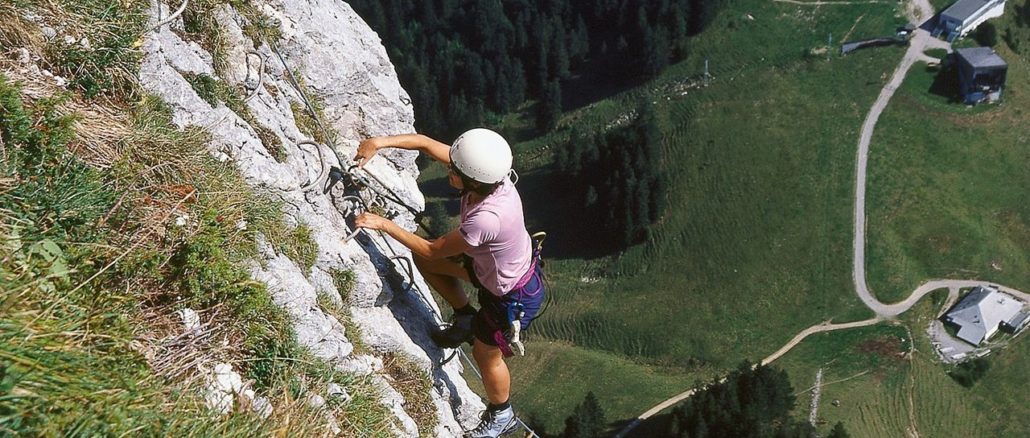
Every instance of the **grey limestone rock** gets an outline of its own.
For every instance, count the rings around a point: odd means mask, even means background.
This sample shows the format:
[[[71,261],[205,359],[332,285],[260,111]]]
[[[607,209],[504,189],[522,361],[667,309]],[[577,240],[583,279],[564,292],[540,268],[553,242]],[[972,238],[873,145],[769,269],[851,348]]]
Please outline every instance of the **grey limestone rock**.
[[[275,302],[286,309],[294,322],[298,341],[317,355],[345,371],[370,375],[385,388],[383,403],[398,417],[396,435],[419,435],[414,422],[404,411],[403,399],[382,376],[382,360],[369,356],[356,356],[343,324],[319,306],[319,295],[350,310],[367,346],[376,352],[404,354],[428,371],[433,379],[433,398],[439,421],[434,436],[459,436],[475,424],[483,403],[466,385],[458,359],[439,366],[446,354],[431,343],[427,330],[440,321],[427,285],[411,266],[410,253],[401,244],[377,233],[362,232],[344,244],[342,240],[353,232],[348,201],[342,198],[356,190],[339,184],[326,194],[321,189],[329,165],[347,169],[359,142],[368,136],[414,132],[412,106],[379,39],[345,2],[337,0],[254,0],[258,10],[279,24],[283,37],[277,48],[287,66],[267,41],[253,41],[241,31],[247,20],[227,5],[215,11],[229,42],[223,69],[215,70],[213,56],[194,42],[184,40],[167,25],[150,32],[141,47],[145,54],[139,77],[144,87],[170,104],[176,125],[205,127],[212,135],[208,148],[212,155],[235,163],[250,185],[283,199],[285,222],[291,226],[306,224],[318,246],[317,260],[309,270],[259,241],[260,259],[250,263],[252,277],[267,284]],[[365,167],[411,207],[421,211],[425,201],[416,184],[415,152],[389,149]],[[298,127],[291,106],[303,103],[303,96],[291,83],[287,72],[295,72],[308,88],[304,91],[324,104],[324,124],[337,134],[335,145],[299,145],[309,139]],[[248,114],[238,114],[220,103],[213,106],[199,97],[185,77],[190,74],[207,75],[252,94],[246,101]],[[352,291],[337,291],[332,276],[348,270],[356,281]],[[270,133],[282,143],[284,159],[279,163],[261,141]],[[399,212],[397,223],[414,230],[414,216],[404,207],[385,202],[387,208]],[[150,11],[155,25],[159,5],[155,0]],[[254,89],[256,76],[263,85]]]

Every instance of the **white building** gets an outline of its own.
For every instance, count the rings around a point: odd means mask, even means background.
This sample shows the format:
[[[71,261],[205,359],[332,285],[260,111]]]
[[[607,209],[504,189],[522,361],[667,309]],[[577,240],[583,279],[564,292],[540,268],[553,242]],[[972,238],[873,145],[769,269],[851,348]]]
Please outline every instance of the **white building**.
[[[1002,325],[1017,321],[1021,315],[1026,315],[1022,312],[1024,304],[1011,296],[1000,292],[994,288],[980,286],[976,288],[965,297],[945,315],[945,322],[959,326],[958,338],[977,346],[997,332]],[[1025,319],[1017,324],[1022,325],[1026,323]],[[1016,329],[1021,327],[1012,327]]]
[[[936,27],[933,33],[935,37],[944,34],[948,41],[952,41],[959,37],[963,37],[988,19],[999,17],[1004,13],[1005,0],[958,0],[941,13]]]

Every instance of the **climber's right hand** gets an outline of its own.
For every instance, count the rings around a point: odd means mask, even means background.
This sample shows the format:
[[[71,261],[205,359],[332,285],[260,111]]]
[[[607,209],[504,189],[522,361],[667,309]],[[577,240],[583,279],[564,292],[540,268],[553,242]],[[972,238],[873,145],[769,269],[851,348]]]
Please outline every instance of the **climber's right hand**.
[[[380,137],[371,137],[360,142],[354,159],[358,168],[362,168],[377,152],[380,147],[379,141]]]

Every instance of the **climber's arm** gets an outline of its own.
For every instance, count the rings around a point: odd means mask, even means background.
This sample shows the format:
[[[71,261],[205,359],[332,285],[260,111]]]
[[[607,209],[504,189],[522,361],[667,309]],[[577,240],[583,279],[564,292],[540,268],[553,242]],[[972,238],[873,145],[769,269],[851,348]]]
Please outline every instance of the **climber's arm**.
[[[460,254],[471,248],[457,229],[437,239],[430,241],[423,238],[402,228],[392,221],[371,213],[363,213],[354,220],[357,227],[379,230],[383,231],[407,247],[414,253],[428,260],[435,260]]]
[[[380,149],[388,147],[394,147],[409,150],[416,150],[426,154],[445,165],[450,165],[449,152],[449,146],[422,134],[402,134],[393,136],[373,137],[365,140],[360,143],[354,159],[359,167],[363,167],[376,153]]]

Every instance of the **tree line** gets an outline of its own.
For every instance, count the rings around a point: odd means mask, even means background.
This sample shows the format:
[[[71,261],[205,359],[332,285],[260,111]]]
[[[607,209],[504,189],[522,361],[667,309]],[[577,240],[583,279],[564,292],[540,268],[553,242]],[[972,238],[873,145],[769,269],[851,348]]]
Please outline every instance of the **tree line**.
[[[755,366],[745,360],[724,380],[699,387],[691,397],[673,409],[670,415],[664,417],[666,423],[643,424],[639,436],[685,437],[694,438],[717,437],[758,437],[809,438],[818,436],[814,427],[806,421],[795,421],[790,415],[796,401],[787,373],[782,370],[762,365]],[[576,406],[565,422],[565,428],[559,436],[563,438],[596,438],[605,436],[609,430],[604,411],[596,396],[589,391],[582,403]],[[849,438],[849,434],[841,422],[837,422],[825,437],[830,438]]]
[[[654,76],[671,63],[686,56],[688,38],[701,31],[713,16],[719,0],[353,0],[349,3],[383,39],[403,85],[412,95],[418,131],[442,138],[451,138],[471,126],[483,125],[494,114],[507,114],[529,100],[538,100],[534,112],[536,128],[543,131],[553,128],[561,113],[563,84],[573,76],[588,70],[602,73],[614,83],[630,83]]]
[[[650,226],[660,217],[664,208],[668,177],[664,169],[660,134],[653,109],[648,105],[641,105],[635,118],[625,126],[613,128],[606,132],[594,133],[573,132],[569,141],[556,150],[556,165],[563,190],[569,191],[574,198],[581,200],[582,204],[573,207],[583,207],[583,229],[592,232],[601,231],[610,237],[601,240],[622,248],[647,239]]]
[[[814,428],[809,422],[793,420],[790,415],[796,401],[787,373],[782,370],[762,365],[754,366],[745,360],[722,381],[716,381],[700,389],[683,403],[673,409],[666,436],[698,438],[713,437],[787,437],[807,438],[816,436]],[[830,438],[845,438],[849,436],[842,423],[837,423],[828,436]]]

